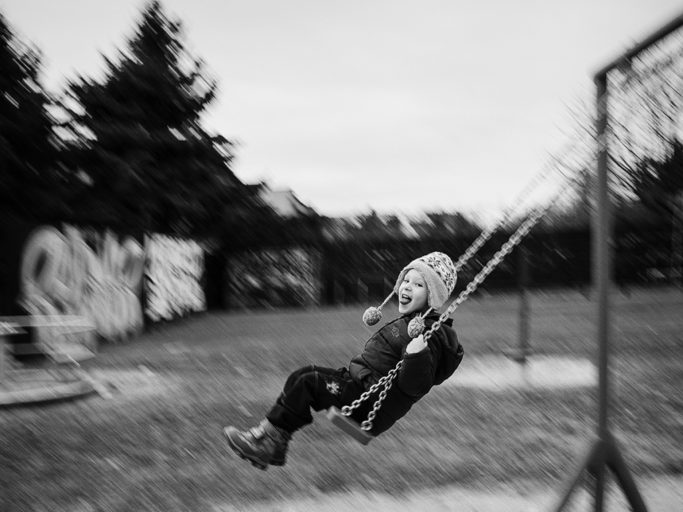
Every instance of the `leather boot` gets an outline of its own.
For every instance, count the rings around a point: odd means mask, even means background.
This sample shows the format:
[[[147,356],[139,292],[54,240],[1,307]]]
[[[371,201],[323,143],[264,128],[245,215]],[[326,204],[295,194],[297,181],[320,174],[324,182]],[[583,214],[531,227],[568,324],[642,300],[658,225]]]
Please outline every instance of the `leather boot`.
[[[245,431],[241,431],[231,426],[225,427],[223,431],[230,446],[240,457],[248,460],[256,467],[265,470],[268,465],[283,466],[286,461],[286,455],[291,434],[284,430],[279,428],[264,420],[257,426]]]

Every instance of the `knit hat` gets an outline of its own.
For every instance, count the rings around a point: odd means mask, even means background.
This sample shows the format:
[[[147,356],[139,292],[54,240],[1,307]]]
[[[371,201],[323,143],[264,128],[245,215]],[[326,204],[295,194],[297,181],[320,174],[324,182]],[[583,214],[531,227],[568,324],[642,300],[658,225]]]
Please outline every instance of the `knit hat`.
[[[428,304],[430,308],[423,316],[414,318],[409,329],[409,334],[414,337],[420,334],[424,327],[424,316],[433,309],[438,309],[447,301],[455,286],[457,278],[456,269],[450,257],[441,252],[433,252],[412,261],[406,265],[400,273],[392,292],[378,308],[372,307],[367,309],[363,316],[363,321],[368,325],[375,325],[381,318],[381,308],[387,303],[394,293],[398,294],[399,288],[406,273],[411,269],[416,270],[424,279],[428,292]]]
[[[427,287],[428,293],[428,305],[434,309],[439,309],[447,300],[454,288],[457,278],[456,271],[453,263],[449,256],[441,252],[432,252],[413,261],[404,267],[399,275],[394,288],[394,292],[398,294],[399,288],[407,272],[411,269],[416,270],[423,278]]]

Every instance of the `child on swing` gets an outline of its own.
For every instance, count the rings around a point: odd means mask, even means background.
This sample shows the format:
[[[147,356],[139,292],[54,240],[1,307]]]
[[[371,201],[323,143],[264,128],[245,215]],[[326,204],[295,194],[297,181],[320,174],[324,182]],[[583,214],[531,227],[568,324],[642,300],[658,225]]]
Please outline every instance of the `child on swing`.
[[[368,340],[362,353],[352,359],[348,368],[335,369],[309,365],[294,371],[285,382],[283,390],[263,421],[257,426],[245,431],[229,426],[223,429],[228,443],[237,455],[248,460],[257,468],[266,469],[268,465],[281,466],[285,464],[288,445],[293,433],[312,422],[311,409],[318,411],[332,407],[340,408],[353,402],[397,365],[399,359],[404,361],[374,421],[370,434],[376,436],[389,428],[435,385],[439,384],[451,376],[462,360],[463,352],[449,317],[425,342],[423,334],[416,335],[415,329],[428,328],[440,318],[436,312],[446,301],[454,289],[456,278],[455,268],[450,258],[442,252],[432,252],[413,261],[404,267],[399,275],[391,295],[397,293],[399,317],[385,325]],[[368,415],[377,394],[353,412],[352,418],[360,423]],[[367,324],[374,324],[380,319],[379,308],[370,308],[363,317]]]

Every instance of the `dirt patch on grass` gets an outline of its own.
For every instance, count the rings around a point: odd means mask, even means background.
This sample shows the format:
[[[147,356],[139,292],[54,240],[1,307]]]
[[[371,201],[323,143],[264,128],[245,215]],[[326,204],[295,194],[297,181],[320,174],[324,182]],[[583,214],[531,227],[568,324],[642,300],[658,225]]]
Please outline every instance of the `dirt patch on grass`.
[[[597,370],[592,362],[584,358],[539,355],[535,356],[529,356],[524,364],[519,363],[506,356],[474,356],[449,379],[443,384],[458,387],[467,387],[495,391],[507,391],[511,388],[526,389],[559,389],[591,386],[597,384]]]
[[[453,486],[444,488],[411,493],[400,496],[371,492],[340,493],[284,502],[262,503],[247,507],[241,506],[237,508],[230,505],[215,505],[214,512],[332,512],[344,510],[372,510],[376,512],[411,512],[415,510],[428,510],[432,512],[456,511],[461,512],[529,512],[550,510],[560,497],[560,490],[544,489],[525,491],[505,486],[490,489],[476,490]],[[664,512],[683,509],[683,477],[661,477],[644,480],[639,486],[639,491],[650,511],[655,512],[659,511]],[[616,484],[611,484],[607,491],[606,502],[608,510],[629,510],[628,504]],[[566,511],[590,510],[592,506],[592,497],[584,489],[574,493]]]
[[[104,398],[121,400],[125,399],[148,398],[154,396],[171,394],[179,385],[174,379],[156,373],[142,364],[136,368],[116,369],[97,369],[89,372],[91,379],[99,384],[100,394],[104,395]]]

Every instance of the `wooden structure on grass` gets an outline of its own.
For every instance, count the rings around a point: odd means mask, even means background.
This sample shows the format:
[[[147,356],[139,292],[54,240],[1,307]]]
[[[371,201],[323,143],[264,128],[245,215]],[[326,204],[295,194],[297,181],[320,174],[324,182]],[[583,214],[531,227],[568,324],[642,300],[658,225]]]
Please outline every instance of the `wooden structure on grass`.
[[[18,405],[78,397],[96,391],[96,384],[81,367],[80,363],[95,356],[95,349],[92,334],[96,328],[93,323],[80,316],[24,316],[0,317],[0,406]],[[33,332],[33,340],[28,343],[12,343],[9,337],[28,334],[29,330]],[[33,359],[32,363],[25,364],[19,361],[23,358]]]

